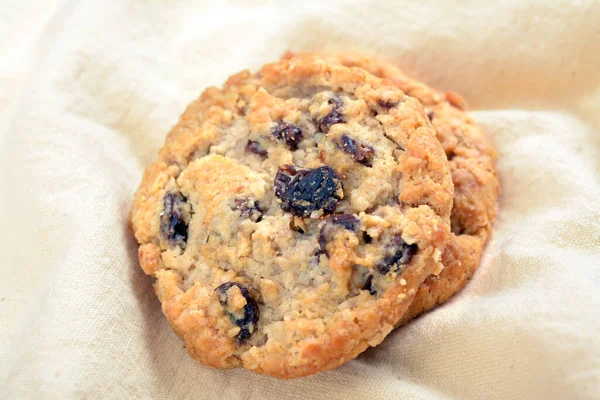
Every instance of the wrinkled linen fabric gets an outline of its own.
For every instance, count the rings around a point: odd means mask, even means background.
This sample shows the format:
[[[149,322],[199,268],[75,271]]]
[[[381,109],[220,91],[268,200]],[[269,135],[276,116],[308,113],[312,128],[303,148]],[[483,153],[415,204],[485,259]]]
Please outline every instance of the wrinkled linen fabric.
[[[382,1],[273,2],[263,1],[32,1],[4,0],[0,17],[0,262],[0,397],[11,399],[397,399],[600,399],[600,26],[600,2],[575,0],[482,2],[473,0],[408,2]],[[393,332],[383,343],[336,370],[301,379],[282,381],[241,370],[219,371],[194,363],[163,316],[148,277],[139,269],[135,242],[128,227],[129,207],[145,166],[153,160],[167,133],[185,107],[209,85],[220,86],[230,74],[277,59],[285,50],[359,52],[388,59],[423,81],[439,89],[459,92],[469,101],[471,115],[485,127],[500,156],[498,166],[502,186],[498,219],[481,265],[466,288],[446,304]]]

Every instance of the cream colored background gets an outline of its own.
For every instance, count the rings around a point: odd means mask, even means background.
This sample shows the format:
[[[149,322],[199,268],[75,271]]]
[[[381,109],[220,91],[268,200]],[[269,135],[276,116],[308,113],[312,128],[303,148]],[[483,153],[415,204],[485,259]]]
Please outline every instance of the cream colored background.
[[[599,399],[600,389],[600,1],[559,0],[461,1],[326,1],[300,6],[300,2],[138,0],[69,2],[0,0],[0,267],[0,397],[8,399],[208,398],[241,399],[450,399]],[[333,372],[286,382],[241,371],[216,371],[193,363],[163,317],[148,278],[138,269],[135,244],[127,228],[128,207],[145,165],[149,163],[185,105],[209,85],[220,85],[229,74],[276,59],[285,50],[358,50],[387,57],[430,84],[463,93],[499,150],[502,187],[500,216],[483,263],[468,287],[448,304],[390,335],[383,344]]]

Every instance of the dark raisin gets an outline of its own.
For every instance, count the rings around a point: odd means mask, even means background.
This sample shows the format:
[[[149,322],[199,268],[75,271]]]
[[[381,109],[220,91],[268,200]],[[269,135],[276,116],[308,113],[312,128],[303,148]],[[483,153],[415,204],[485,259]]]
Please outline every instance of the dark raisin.
[[[377,290],[375,288],[373,284],[373,276],[369,269],[361,265],[355,265],[353,270],[352,279],[352,286],[361,290],[367,290],[373,296],[377,294]]]
[[[238,345],[246,341],[252,334],[256,330],[256,326],[259,319],[259,309],[257,303],[251,296],[247,288],[240,284],[235,282],[227,282],[218,286],[215,290],[217,293],[219,301],[232,322],[240,328],[239,332],[236,336],[236,341]],[[228,305],[229,301],[228,291],[233,286],[237,287],[246,300],[246,305],[242,308],[243,315],[238,315],[230,310]]]
[[[299,170],[289,165],[280,167],[275,178],[274,187],[276,196],[282,201],[281,206],[282,209],[300,217],[309,217],[313,211],[322,210],[326,215],[334,212],[338,202],[343,196],[341,181],[333,169],[325,166],[312,169],[307,169]]]
[[[247,145],[246,143],[245,149],[247,152],[251,152],[256,154],[262,157],[262,158],[266,158],[268,156],[268,152],[267,151],[263,149],[259,142],[255,141],[248,140]]]
[[[328,242],[328,237],[327,232],[324,232],[325,224],[320,231],[318,239],[319,246],[322,252],[328,257],[329,257],[329,255],[326,249],[326,246]]]
[[[359,163],[368,167],[372,167],[372,161],[374,154],[374,150],[372,146],[363,143],[348,136],[344,134],[339,142],[336,142],[337,146],[341,148],[344,152],[350,155],[353,159]]]
[[[325,222],[325,223],[321,228],[319,233],[318,242],[321,249],[327,256],[329,256],[327,252],[326,247],[327,243],[332,240],[336,230],[342,228],[354,232],[358,229],[359,222],[358,218],[353,215],[349,214],[339,214],[333,216]]]
[[[382,274],[386,274],[391,270],[398,271],[401,265],[409,264],[412,258],[418,249],[418,247],[415,243],[410,245],[405,242],[400,235],[396,235],[392,241],[385,247],[389,255],[385,257],[377,263],[377,270]]]
[[[278,140],[284,141],[287,147],[292,151],[297,150],[299,142],[303,139],[303,134],[302,130],[298,127],[292,124],[286,123],[281,123],[272,131],[272,135]]]
[[[378,100],[378,105],[388,110],[398,105],[399,102],[398,101],[394,102],[386,101],[382,100]]]
[[[360,221],[357,217],[351,214],[336,214],[331,217],[327,222],[336,225],[340,225],[346,229],[352,231],[356,230]]]
[[[240,210],[240,216],[248,218],[254,222],[259,222],[262,218],[262,211],[259,206],[258,202],[248,198],[238,198],[233,200],[233,204],[231,208],[234,210]]]
[[[283,199],[286,195],[287,190],[290,183],[298,171],[294,166],[287,164],[289,165],[284,165],[279,168],[274,180],[274,189],[275,193],[278,198]]]
[[[377,295],[377,292],[375,288],[373,288],[372,282],[373,276],[372,274],[368,274],[366,279],[364,283],[363,290],[368,290],[370,294],[374,296]]]
[[[316,121],[317,130],[320,132],[327,132],[331,126],[338,123],[342,123],[346,122],[346,118],[342,113],[343,103],[341,99],[337,97],[333,97],[328,100],[328,102],[332,107],[329,113],[324,117]]]
[[[427,111],[427,115],[430,121],[432,121],[434,117],[435,114],[433,110],[432,110],[428,112]]]
[[[166,192],[163,202],[163,210],[160,215],[161,223],[161,231],[163,235],[169,242],[172,246],[179,246],[183,249],[185,249],[188,237],[188,225],[191,212],[191,208],[185,196],[178,192]]]

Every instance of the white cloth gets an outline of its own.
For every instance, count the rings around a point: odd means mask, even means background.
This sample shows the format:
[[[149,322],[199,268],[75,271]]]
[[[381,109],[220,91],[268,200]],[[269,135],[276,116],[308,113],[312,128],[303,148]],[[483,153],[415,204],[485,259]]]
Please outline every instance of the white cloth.
[[[122,399],[126,398],[323,399],[600,399],[600,15],[600,2],[593,0],[513,0],[500,2],[424,0],[403,4],[393,1],[324,1],[310,5],[299,2],[122,0],[84,1],[3,0],[0,4],[0,260],[0,397],[8,399]],[[502,185],[499,217],[481,266],[465,290],[445,305],[391,334],[384,343],[334,371],[291,381],[280,381],[241,370],[219,371],[193,363],[163,316],[148,278],[138,268],[136,245],[127,225],[130,203],[141,176],[185,106],[208,85],[220,85],[232,73],[277,59],[286,50],[362,51],[398,62],[407,72],[440,89],[458,91],[469,100],[474,117],[486,127],[499,152],[499,168]]]

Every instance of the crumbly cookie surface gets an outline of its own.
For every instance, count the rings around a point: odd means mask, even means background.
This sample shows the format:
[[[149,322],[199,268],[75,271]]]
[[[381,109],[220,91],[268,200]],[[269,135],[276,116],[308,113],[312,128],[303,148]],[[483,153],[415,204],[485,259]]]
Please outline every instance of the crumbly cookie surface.
[[[451,220],[451,227],[453,234],[443,255],[444,270],[439,275],[433,275],[421,284],[413,303],[402,318],[401,324],[406,323],[418,315],[445,301],[463,288],[478,267],[484,246],[489,238],[496,215],[499,184],[496,168],[497,153],[481,128],[465,113],[466,103],[460,96],[453,92],[443,93],[409,77],[395,65],[368,57],[351,55],[334,55],[314,53],[305,53],[299,54],[287,53],[284,58],[307,58],[324,59],[331,63],[361,68],[376,76],[390,80],[408,95],[417,99],[423,104],[449,160],[455,192]]]
[[[441,270],[440,258],[450,235],[449,219],[454,192],[447,160],[421,104],[388,81],[377,78],[359,69],[333,65],[320,60],[286,60],[264,66],[259,73],[242,72],[230,78],[222,89],[210,88],[189,106],[169,134],[157,160],[148,167],[134,199],[131,216],[142,270],[156,278],[155,290],[173,329],[184,341],[189,354],[203,364],[219,368],[241,367],[282,378],[297,377],[335,368],[371,346],[379,344],[408,309],[422,281]]]

